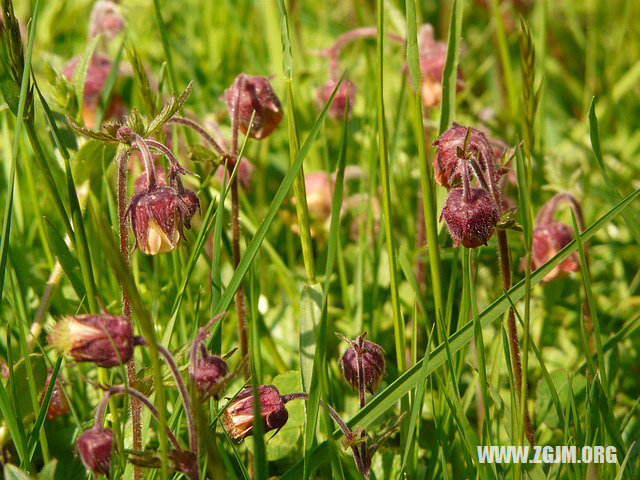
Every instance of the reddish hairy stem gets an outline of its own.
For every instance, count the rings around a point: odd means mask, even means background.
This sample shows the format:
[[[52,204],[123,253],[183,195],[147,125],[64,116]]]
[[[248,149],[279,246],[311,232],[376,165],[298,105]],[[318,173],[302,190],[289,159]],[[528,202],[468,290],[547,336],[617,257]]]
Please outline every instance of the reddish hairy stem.
[[[226,158],[228,155],[227,153],[205,129],[196,122],[184,117],[174,116],[166,123],[171,123],[180,124],[190,128],[196,132],[210,144],[218,154]]]
[[[522,370],[518,337],[515,320],[515,311],[510,307],[508,315],[508,333],[514,378],[516,386],[517,397],[520,402],[525,402],[524,409],[524,424],[526,437],[530,444],[534,445],[533,429],[525,398],[524,400],[521,395],[522,387]],[[503,290],[508,291],[511,287],[511,270],[507,234],[505,230],[497,230],[499,249],[502,282]]]
[[[125,219],[126,213],[127,179],[130,150],[125,150],[119,155],[118,176],[118,203],[119,237],[120,251],[123,261],[129,270],[128,228]],[[131,405],[131,411],[133,440],[132,445],[135,450],[142,450],[141,403],[137,400],[132,398]],[[134,387],[136,384],[135,357],[133,355],[127,364],[127,374],[129,386]],[[121,284],[121,293],[122,313],[131,323],[131,305]],[[134,466],[134,480],[142,480],[142,469],[138,466]]]
[[[231,185],[232,199],[232,227],[233,259],[234,269],[237,269],[240,262],[240,242],[239,209],[238,181],[237,176],[233,180]],[[248,344],[244,311],[244,296],[242,284],[240,284],[236,292],[235,301],[238,319],[238,334],[242,358],[248,356]],[[244,76],[240,75],[239,79],[235,104],[232,127],[232,134],[231,157],[236,160],[238,149],[239,109],[239,104],[244,84]],[[249,379],[250,375],[249,363],[244,365],[244,375],[245,379]]]

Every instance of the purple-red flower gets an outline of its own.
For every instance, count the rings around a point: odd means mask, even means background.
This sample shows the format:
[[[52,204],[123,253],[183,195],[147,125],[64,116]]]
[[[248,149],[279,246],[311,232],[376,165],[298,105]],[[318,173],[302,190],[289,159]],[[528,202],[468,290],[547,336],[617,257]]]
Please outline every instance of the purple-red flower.
[[[48,336],[49,343],[60,351],[68,354],[79,362],[92,362],[101,367],[111,367],[127,363],[133,354],[133,334],[130,321],[125,317],[106,314],[82,314],[84,315],[68,316],[63,318],[55,324]]]
[[[485,171],[487,162],[491,162],[493,167],[495,162],[493,154],[494,150],[484,133],[474,128],[466,127],[455,123],[432,143],[437,148],[433,163],[435,178],[438,183],[448,189],[461,184],[463,169],[467,160],[459,158],[459,153],[464,147],[465,140],[469,131],[469,137],[467,143],[466,153],[478,162],[481,168]]]
[[[476,248],[487,243],[491,237],[500,217],[494,202],[486,190],[479,188],[469,188],[468,196],[465,198],[463,187],[450,190],[443,207],[440,218],[445,220],[450,234],[454,241],[454,248],[461,244],[468,248]]]
[[[236,103],[239,94],[238,113],[239,128],[245,135],[249,127],[251,116],[255,113],[250,135],[253,139],[264,139],[271,134],[279,124],[283,115],[280,101],[273,90],[268,77],[260,76],[252,76],[244,74],[239,74],[231,86],[225,90],[224,97],[230,117],[234,119]]]
[[[179,190],[173,187],[165,186],[156,186],[155,188],[143,190],[132,196],[127,212],[131,219],[131,226],[136,239],[136,247],[146,254],[153,255],[171,251],[177,247],[183,235],[183,227],[190,228],[190,220],[200,207],[199,201],[195,193],[186,189]]]
[[[351,81],[344,79],[338,88],[332,104],[329,109],[328,115],[335,120],[342,119],[348,100],[348,110],[347,114],[349,118],[355,99],[355,87]],[[329,80],[318,88],[316,96],[319,106],[324,107],[328,103],[335,88],[337,83],[335,80]]]
[[[200,394],[204,398],[212,397],[217,398],[219,387],[221,383],[229,373],[229,369],[227,363],[220,357],[216,355],[209,355],[202,346],[201,355],[197,360],[195,365],[190,365],[190,375]]]
[[[95,474],[103,474],[108,476],[110,471],[111,452],[114,445],[114,435],[113,430],[95,427],[86,431],[78,437],[76,444],[80,457],[83,463],[88,470]]]
[[[252,435],[255,418],[253,404],[254,399],[251,387],[243,389],[226,409],[223,416],[223,425],[228,434],[234,439],[240,441],[248,436]],[[285,425],[288,419],[288,413],[283,400],[277,388],[272,385],[259,385],[258,392],[260,407],[260,415],[265,433],[275,429],[280,429]]]
[[[385,373],[386,363],[384,350],[378,345],[370,341],[362,340],[363,335],[352,342],[342,356],[339,361],[345,379],[350,386],[354,389],[359,389],[359,366],[361,363],[362,373],[363,388],[371,393],[378,388]]]

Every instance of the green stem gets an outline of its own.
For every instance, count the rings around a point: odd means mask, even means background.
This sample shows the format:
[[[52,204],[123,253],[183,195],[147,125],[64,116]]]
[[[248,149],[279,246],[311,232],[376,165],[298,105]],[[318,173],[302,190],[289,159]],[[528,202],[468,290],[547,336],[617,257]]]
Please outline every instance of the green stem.
[[[502,15],[499,4],[499,0],[492,0],[492,14],[495,24],[495,33],[499,51],[503,77],[503,86],[505,90],[510,113],[512,118],[516,118],[518,113],[518,106],[517,95],[515,90],[510,58],[508,49],[508,45]]]

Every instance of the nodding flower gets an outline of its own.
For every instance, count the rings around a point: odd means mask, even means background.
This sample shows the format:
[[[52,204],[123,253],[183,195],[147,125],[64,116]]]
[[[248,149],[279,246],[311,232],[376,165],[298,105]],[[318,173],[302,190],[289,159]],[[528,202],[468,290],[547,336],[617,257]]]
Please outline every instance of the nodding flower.
[[[56,323],[49,332],[48,339],[49,343],[60,351],[68,354],[79,362],[92,362],[101,367],[111,367],[127,363],[133,354],[134,340],[130,321],[125,317],[106,314],[84,314],[73,316],[66,316]]]
[[[81,459],[86,468],[94,474],[103,474],[109,476],[111,461],[111,453],[114,446],[114,434],[111,429],[107,429],[95,427],[81,434],[77,439],[76,446]]]
[[[360,388],[360,380],[359,368],[362,368],[362,388],[372,393],[378,388],[385,374],[386,364],[384,350],[378,344],[364,340],[365,333],[364,333],[351,342],[347,349],[340,358],[339,362],[346,382],[356,391]]]
[[[468,248],[475,248],[488,243],[500,218],[498,211],[492,198],[486,190],[479,188],[470,188],[466,198],[463,188],[456,188],[449,191],[442,210],[440,218],[444,220],[456,247],[460,244]]]
[[[559,193],[542,206],[537,216],[532,238],[531,266],[532,270],[538,269],[552,258],[574,238],[573,230],[566,224],[555,221],[553,217],[558,205],[563,202],[569,203],[573,208],[580,223],[582,223],[582,213],[578,201],[571,195],[567,193]],[[558,277],[580,269],[578,254],[574,252],[554,268],[542,279],[545,283]],[[520,269],[524,270],[526,259],[523,259]]]
[[[201,207],[196,192],[180,187],[162,185],[159,181],[155,187],[149,188],[146,181],[140,181],[140,187],[147,186],[132,196],[127,212],[130,216],[131,226],[136,239],[136,247],[148,255],[169,252],[175,249],[184,235],[183,228],[191,229],[190,220]]]
[[[201,356],[197,359],[195,364],[190,364],[189,370],[190,375],[200,394],[204,398],[212,397],[218,399],[219,387],[229,372],[228,364],[220,357],[216,355],[212,355],[208,353],[203,344],[201,347]]]
[[[250,133],[251,138],[263,139],[269,136],[280,124],[283,114],[280,101],[273,90],[268,77],[239,74],[232,85],[226,89],[223,96],[230,116],[233,120],[235,114],[236,102],[238,102],[238,120],[240,129],[245,135],[248,130],[252,115],[254,115],[253,123]]]
[[[254,399],[253,395],[252,388],[248,387],[241,391],[225,410],[223,416],[223,424],[226,431],[233,439],[240,441],[253,434],[254,420],[255,422],[253,403]],[[285,402],[276,387],[272,385],[259,385],[258,392],[260,407],[260,419],[263,423],[264,433],[281,428],[285,425],[288,419],[288,412],[285,406]]]
[[[328,112],[329,117],[335,120],[342,120],[348,101],[348,108],[347,115],[350,119],[351,110],[355,101],[355,96],[356,90],[354,84],[345,78],[338,88],[336,94]],[[317,102],[320,107],[324,107],[329,101],[338,81],[331,79],[318,88],[316,95]]]
[[[436,153],[433,162],[435,180],[441,185],[448,189],[461,184],[464,165],[470,168],[465,159],[460,158],[459,153],[467,141],[466,152],[477,161],[483,170],[487,169],[489,161],[495,167],[494,149],[485,134],[478,130],[455,123],[432,143],[436,148]],[[496,169],[494,176],[499,176],[502,171]],[[497,181],[498,177],[493,179]]]
[[[85,80],[83,96],[83,102],[81,106],[82,118],[86,127],[91,128],[97,127],[96,122],[96,115],[100,102],[100,98],[112,67],[112,61],[106,56],[95,51],[89,63]],[[114,93],[111,96],[110,102],[106,109],[104,119],[115,119],[124,118],[127,110],[120,96]],[[68,81],[72,81],[75,70],[82,56],[78,55],[68,61],[63,69],[63,75]]]

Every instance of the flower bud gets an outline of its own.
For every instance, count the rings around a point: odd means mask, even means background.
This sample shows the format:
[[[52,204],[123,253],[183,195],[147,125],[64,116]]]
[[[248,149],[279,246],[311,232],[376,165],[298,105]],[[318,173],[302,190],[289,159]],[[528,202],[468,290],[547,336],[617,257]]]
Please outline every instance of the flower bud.
[[[341,357],[339,361],[346,382],[355,390],[359,390],[359,382],[358,367],[361,362],[363,375],[363,387],[371,393],[378,388],[385,373],[386,362],[385,361],[385,351],[378,345],[369,341],[363,340],[364,334],[353,341]]]
[[[492,199],[488,192],[480,188],[469,188],[469,193],[466,199],[462,188],[456,188],[449,191],[442,210],[440,220],[444,218],[450,234],[454,241],[454,248],[461,244],[468,248],[475,248],[481,245],[486,245],[492,235],[500,216]]]
[[[461,159],[458,155],[459,150],[463,149],[469,128],[455,123],[437,139],[433,143],[436,148],[436,154],[433,161],[434,173],[436,181],[448,189],[460,184],[463,170],[466,160]],[[484,171],[487,162],[494,162],[493,149],[486,136],[480,131],[471,127],[469,134],[466,151],[472,157],[477,160]]]
[[[551,222],[536,226],[533,231],[532,244],[531,266],[532,270],[539,268],[553,257],[563,248],[573,240],[573,230],[567,225],[559,222],[551,221]],[[580,266],[576,254],[575,252],[550,271],[542,280],[547,282],[561,275],[579,270]]]
[[[238,105],[239,109],[238,113],[239,129],[246,134],[253,112],[255,111],[254,119],[250,134],[251,138],[260,139],[265,138],[271,134],[279,124],[282,118],[282,111],[280,101],[274,92],[270,83],[269,78],[261,76],[252,76],[241,74],[236,77],[233,84],[225,90],[224,97],[230,117],[234,119],[236,102],[239,94],[240,96]],[[242,83],[242,92],[238,91]]]
[[[253,397],[252,388],[248,387],[241,391],[239,395],[234,399],[224,412],[223,421],[224,428],[233,439],[240,441],[248,436],[252,435],[254,422]],[[258,387],[258,393],[260,405],[260,415],[263,423],[264,433],[281,428],[285,425],[288,419],[288,413],[283,400],[277,388],[272,385],[262,385]]]
[[[130,321],[126,317],[104,314],[97,315],[85,314],[64,317],[52,328],[48,336],[49,343],[62,352],[67,353],[78,362],[92,362],[101,367],[111,367],[128,362],[133,353],[133,335]]]
[[[86,468],[94,474],[100,474],[109,475],[110,469],[111,452],[114,445],[114,435],[112,430],[94,427],[80,435],[77,440],[76,445],[82,461]]]
[[[57,416],[69,413],[70,407],[66,398],[61,390],[60,383],[58,380],[53,387],[47,411],[47,419],[54,420]],[[51,381],[51,372],[49,372],[47,378],[44,388],[40,397],[40,402],[42,402]]]
[[[185,189],[181,192],[172,187],[157,186],[153,189],[143,191],[133,195],[126,214],[131,216],[131,226],[136,238],[136,247],[146,254],[153,255],[171,251],[177,247],[183,235],[183,226],[190,228],[190,221],[192,217],[199,208],[199,201],[195,193]]]
[[[347,115],[350,117],[351,110],[355,100],[355,88],[352,82],[346,79],[344,79],[338,88],[332,104],[329,109],[328,115],[335,120],[339,120],[343,118],[344,112],[348,102],[348,110]],[[316,96],[318,104],[323,108],[329,101],[337,83],[335,80],[329,80],[318,88]]]
[[[214,355],[210,355],[202,348],[202,356],[198,358],[195,365],[190,365],[190,374],[200,394],[204,398],[208,398],[212,396],[217,399],[218,387],[228,374],[229,370],[227,363],[221,357]]]

